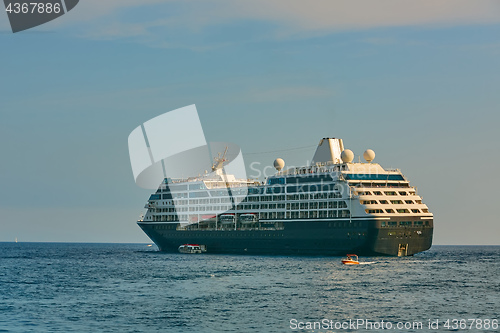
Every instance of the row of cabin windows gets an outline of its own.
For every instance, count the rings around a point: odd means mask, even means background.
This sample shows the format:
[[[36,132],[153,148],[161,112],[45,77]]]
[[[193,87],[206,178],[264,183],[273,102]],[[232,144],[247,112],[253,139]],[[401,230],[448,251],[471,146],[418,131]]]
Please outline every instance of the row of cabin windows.
[[[198,198],[217,197],[221,197],[228,196],[228,190],[210,191],[202,191],[196,192],[198,191],[188,192],[178,192],[163,194],[161,199],[171,199]],[[231,189],[232,195],[247,195],[247,190],[245,189]]]
[[[191,206],[188,208],[189,207],[185,207],[181,208],[181,211],[188,211],[192,212],[199,211],[203,212],[218,211],[227,211],[232,209],[232,206]]]
[[[277,209],[298,210],[334,209],[340,209],[347,208],[347,203],[344,201],[332,201],[328,202],[306,202],[267,204],[241,204],[236,206],[238,210],[264,210],[269,209],[273,210]],[[188,212],[203,211],[207,212],[214,211],[224,211],[231,210],[233,206],[227,205],[223,206],[195,206],[170,208],[157,209],[153,210],[158,213]]]
[[[360,228],[364,226],[360,223],[352,222],[353,223],[345,222],[332,222],[327,225],[332,228]],[[261,235],[267,237],[282,237],[285,235],[282,233],[269,233]],[[155,225],[150,228],[157,230],[161,230],[170,229],[167,225]],[[194,237],[202,237],[212,236],[217,237],[217,234],[213,233],[207,234],[203,233],[191,235]],[[357,235],[362,236],[366,236],[365,232],[360,233],[347,233],[348,236]],[[274,227],[278,230],[283,229],[283,225],[279,225]],[[245,235],[250,237],[254,237],[252,233],[249,233]],[[182,228],[177,229],[180,230],[184,230],[186,231],[190,229]],[[237,234],[241,237],[246,234]],[[233,230],[235,229],[230,229]]]
[[[362,187],[379,188],[410,188],[409,183],[358,183],[358,187],[360,184]]]
[[[388,213],[390,214],[399,213],[403,214],[406,213],[410,213],[410,210],[408,209],[382,209],[367,209],[364,211],[368,214]],[[411,213],[428,213],[428,209],[411,209]]]
[[[220,206],[178,206],[174,209],[168,212],[176,212],[174,211],[180,212],[184,212],[205,211],[224,211],[231,210],[233,206],[229,205],[224,205]],[[160,211],[158,209],[157,208],[156,212]]]
[[[269,195],[253,196],[252,195],[248,196],[243,200],[244,202],[273,201],[280,201],[289,200],[306,200],[325,199],[329,199],[342,198],[341,193],[335,192],[318,192],[316,193],[303,193],[299,194],[279,195],[272,195],[274,196]]]
[[[239,204],[237,207],[238,210],[260,209],[281,209],[285,208],[285,203],[275,203],[271,204]]]
[[[380,201],[372,200],[361,200],[360,203],[365,205],[370,204],[379,204],[377,203],[384,204],[389,204],[390,201],[391,204],[416,204],[414,203],[420,204],[422,203],[421,200],[414,200],[416,201],[410,200],[390,200],[389,203],[387,200],[378,200]]]
[[[348,221],[338,221],[334,222],[329,222],[327,227],[334,228],[364,228],[365,224],[361,222],[352,221],[346,222]],[[257,221],[253,224],[247,224],[247,227],[258,230],[264,230],[269,228],[268,221],[262,221],[261,225],[257,227]],[[283,222],[275,222],[270,225],[278,230],[285,228]],[[160,225],[152,227],[155,229],[167,229],[167,227],[165,226]],[[358,233],[353,233],[352,235],[359,235],[366,236],[366,232]],[[224,226],[222,223],[218,228],[218,230],[224,230]],[[215,222],[213,220],[210,225],[213,227],[215,226]],[[182,227],[177,230],[190,230]],[[234,221],[232,227],[233,229],[228,230],[234,230]],[[346,234],[351,236],[351,232]]]
[[[246,202],[271,201],[284,201],[285,199],[285,195],[262,195],[260,196],[248,196],[243,199],[242,202]]]
[[[416,195],[416,193],[414,192],[398,191],[400,192],[392,191],[383,191],[385,192],[378,191],[374,191],[373,193],[370,191],[363,191],[356,194],[361,195],[375,195],[380,196],[384,194],[388,196],[395,196],[399,194],[401,196]]]
[[[281,195],[250,195],[246,197],[241,201],[246,202],[255,202],[262,201],[260,202],[273,201],[295,200],[308,200],[327,199],[331,199],[342,198],[342,194],[338,192],[318,192],[314,193],[308,193]],[[216,200],[219,198],[213,198],[212,200]]]
[[[427,226],[431,225],[429,221],[401,221],[399,222],[395,221],[391,221],[387,222],[383,221],[382,223],[381,221],[381,227],[386,227],[386,226],[390,227],[401,226],[423,226],[423,225]]]
[[[234,195],[244,195],[271,196],[272,194],[285,195],[285,189],[287,194],[298,193],[302,193],[306,194],[315,193],[335,194],[339,195],[339,193],[334,191],[334,184],[320,184],[316,185],[290,186],[286,187],[279,185],[271,187],[267,187],[264,192],[264,188],[254,189],[256,188],[245,188],[241,189],[233,188],[225,188],[222,190],[202,191],[182,192],[171,192],[162,194],[158,191],[150,197],[150,200],[168,199],[172,198],[177,199],[186,198],[227,196],[229,191]]]
[[[163,208],[161,209],[157,209],[153,210],[154,212],[159,213],[169,213],[176,212],[176,209],[174,208]]]
[[[330,201],[328,202],[299,202],[287,203],[286,206],[287,210],[308,209],[318,209],[335,208],[333,209],[340,208],[347,208],[347,203],[344,201]]]
[[[231,199],[230,197],[226,197],[224,198],[220,198],[204,199],[200,199],[180,200],[176,200],[164,202],[164,204],[168,204],[170,205],[174,204],[179,206],[183,205],[194,204],[218,204],[220,203],[225,204],[229,204],[231,203]]]
[[[229,196],[224,198],[197,199],[191,199],[171,200],[160,202],[164,205],[174,205],[174,204],[178,206],[196,204],[230,204],[232,199]],[[313,194],[287,195],[286,199],[290,201],[305,200],[321,200],[330,199],[335,197],[331,197],[326,193],[317,193]],[[266,202],[281,201],[285,201],[285,195],[281,195],[279,196],[261,196],[259,201],[259,196],[250,196],[241,201],[242,203],[249,202]],[[238,197],[234,200],[238,202]],[[339,199],[342,196],[338,196]]]
[[[287,218],[295,219],[302,218],[346,218],[350,216],[350,211],[348,210],[338,210],[340,211],[332,210],[327,210],[323,211],[287,211],[286,214]]]
[[[340,193],[312,193],[308,194],[281,195],[277,195],[271,196],[272,195],[257,196],[248,196],[240,202],[263,202],[276,201],[295,200],[309,200],[341,198],[342,197]],[[231,197],[223,197],[221,198],[188,199],[178,199],[165,201],[161,202],[165,205],[170,205],[174,204],[178,205],[199,204],[208,204],[227,203],[231,203]],[[234,198],[238,201],[238,197]]]
[[[262,212],[258,213],[259,219],[282,219],[287,218],[291,219],[308,218],[346,218],[350,216],[350,210],[323,210],[321,211],[298,211],[276,212]],[[152,217],[154,221],[177,221],[179,220],[177,215],[155,215]],[[181,221],[188,221],[188,216],[186,215],[179,215]]]
[[[187,197],[188,193],[183,193],[184,191],[203,190],[207,188],[202,184],[190,184],[189,188],[185,185],[170,185],[168,189],[165,185],[157,189],[156,194],[164,192],[168,192],[177,197]],[[327,178],[320,177],[306,178],[288,179],[286,183],[294,184],[315,182],[322,183],[333,180],[328,174]],[[364,182],[361,185],[365,187],[377,187],[396,188],[409,187],[408,182],[398,183],[386,183]],[[268,179],[268,185],[278,185],[278,187],[284,188],[280,191],[284,191],[285,180],[282,178]],[[220,188],[227,192],[227,183],[221,182],[216,184],[212,182],[211,187],[214,188]],[[263,187],[251,187],[247,190],[252,193],[261,194],[263,193],[264,189]],[[221,191],[222,190],[211,190],[212,195],[218,195]],[[306,191],[309,189],[307,185],[303,185],[301,190]],[[231,188],[232,191],[240,192],[238,188]],[[347,175],[347,179],[351,178],[351,176]],[[294,188],[292,185],[287,187]]]

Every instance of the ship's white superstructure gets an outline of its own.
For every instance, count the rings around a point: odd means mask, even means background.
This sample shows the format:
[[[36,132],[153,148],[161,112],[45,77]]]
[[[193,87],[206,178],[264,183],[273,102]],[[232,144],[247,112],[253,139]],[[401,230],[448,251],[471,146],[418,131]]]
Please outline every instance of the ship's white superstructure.
[[[432,239],[433,216],[417,191],[399,170],[386,169],[373,161],[375,153],[368,149],[364,155],[367,162],[353,163],[353,153],[345,148],[341,139],[325,138],[320,141],[311,165],[303,167],[283,169],[284,162],[278,158],[275,162],[277,173],[261,182],[247,179],[238,179],[231,175],[225,174],[223,169],[224,155],[216,160],[211,173],[185,180],[174,181],[167,178],[145,205],[149,209],[140,223],[157,223],[158,230],[175,228],[176,232],[208,231],[275,231],[274,237],[286,237],[283,233],[287,228],[315,228],[326,223],[328,228],[337,228],[348,230],[345,237],[349,239],[369,239],[370,227],[387,231],[386,237],[391,240],[422,237],[427,231]],[[408,254],[408,243],[399,243],[398,251],[404,255]],[[386,251],[375,248],[374,253]]]

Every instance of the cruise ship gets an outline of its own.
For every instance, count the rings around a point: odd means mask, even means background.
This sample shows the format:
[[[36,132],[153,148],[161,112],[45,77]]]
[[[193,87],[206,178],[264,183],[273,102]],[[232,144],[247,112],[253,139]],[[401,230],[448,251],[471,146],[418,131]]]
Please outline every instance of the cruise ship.
[[[216,157],[210,173],[187,179],[165,179],[146,204],[147,211],[137,223],[161,251],[176,252],[182,244],[202,244],[208,253],[283,255],[320,255],[335,256],[353,253],[366,255],[410,256],[428,249],[432,246],[433,228],[433,215],[422,201],[421,197],[400,170],[384,168],[373,161],[375,154],[370,148],[363,153],[364,162],[353,162],[354,152],[344,148],[342,138],[322,138],[309,166],[284,168],[284,161],[279,158],[274,161],[275,174],[262,181],[238,178],[224,172],[225,154]]]

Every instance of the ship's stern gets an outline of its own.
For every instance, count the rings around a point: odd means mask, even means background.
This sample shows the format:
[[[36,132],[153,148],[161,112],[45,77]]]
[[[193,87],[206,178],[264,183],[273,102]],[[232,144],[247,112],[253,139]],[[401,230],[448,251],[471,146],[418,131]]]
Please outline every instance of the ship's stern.
[[[428,250],[432,246],[433,230],[433,218],[423,218],[411,221],[401,219],[391,219],[389,220],[378,220],[374,221],[372,229],[370,233],[370,249],[374,254],[396,256],[411,256],[417,253]]]

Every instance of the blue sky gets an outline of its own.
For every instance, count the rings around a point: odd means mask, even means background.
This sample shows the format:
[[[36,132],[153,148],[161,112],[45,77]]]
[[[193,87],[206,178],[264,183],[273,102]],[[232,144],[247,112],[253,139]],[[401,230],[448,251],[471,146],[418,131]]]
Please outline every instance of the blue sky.
[[[319,1],[311,5],[304,1],[106,1],[82,0],[76,8],[57,20],[31,30],[15,34],[10,33],[6,14],[0,14],[1,62],[0,85],[0,241],[11,241],[16,237],[22,241],[144,242],[149,241],[135,223],[150,192],[134,185],[127,149],[127,135],[139,124],[165,112],[195,103],[208,141],[231,141],[241,146],[247,161],[270,165],[275,157],[282,157],[288,165],[300,165],[311,159],[320,137],[340,137],[357,156],[369,147],[378,154],[375,161],[387,167],[399,167],[416,187],[435,216],[435,244],[498,244],[499,226],[496,208],[496,188],[500,185],[497,128],[500,121],[498,88],[500,84],[500,5],[494,1]],[[309,148],[270,154],[264,152],[305,146]]]

